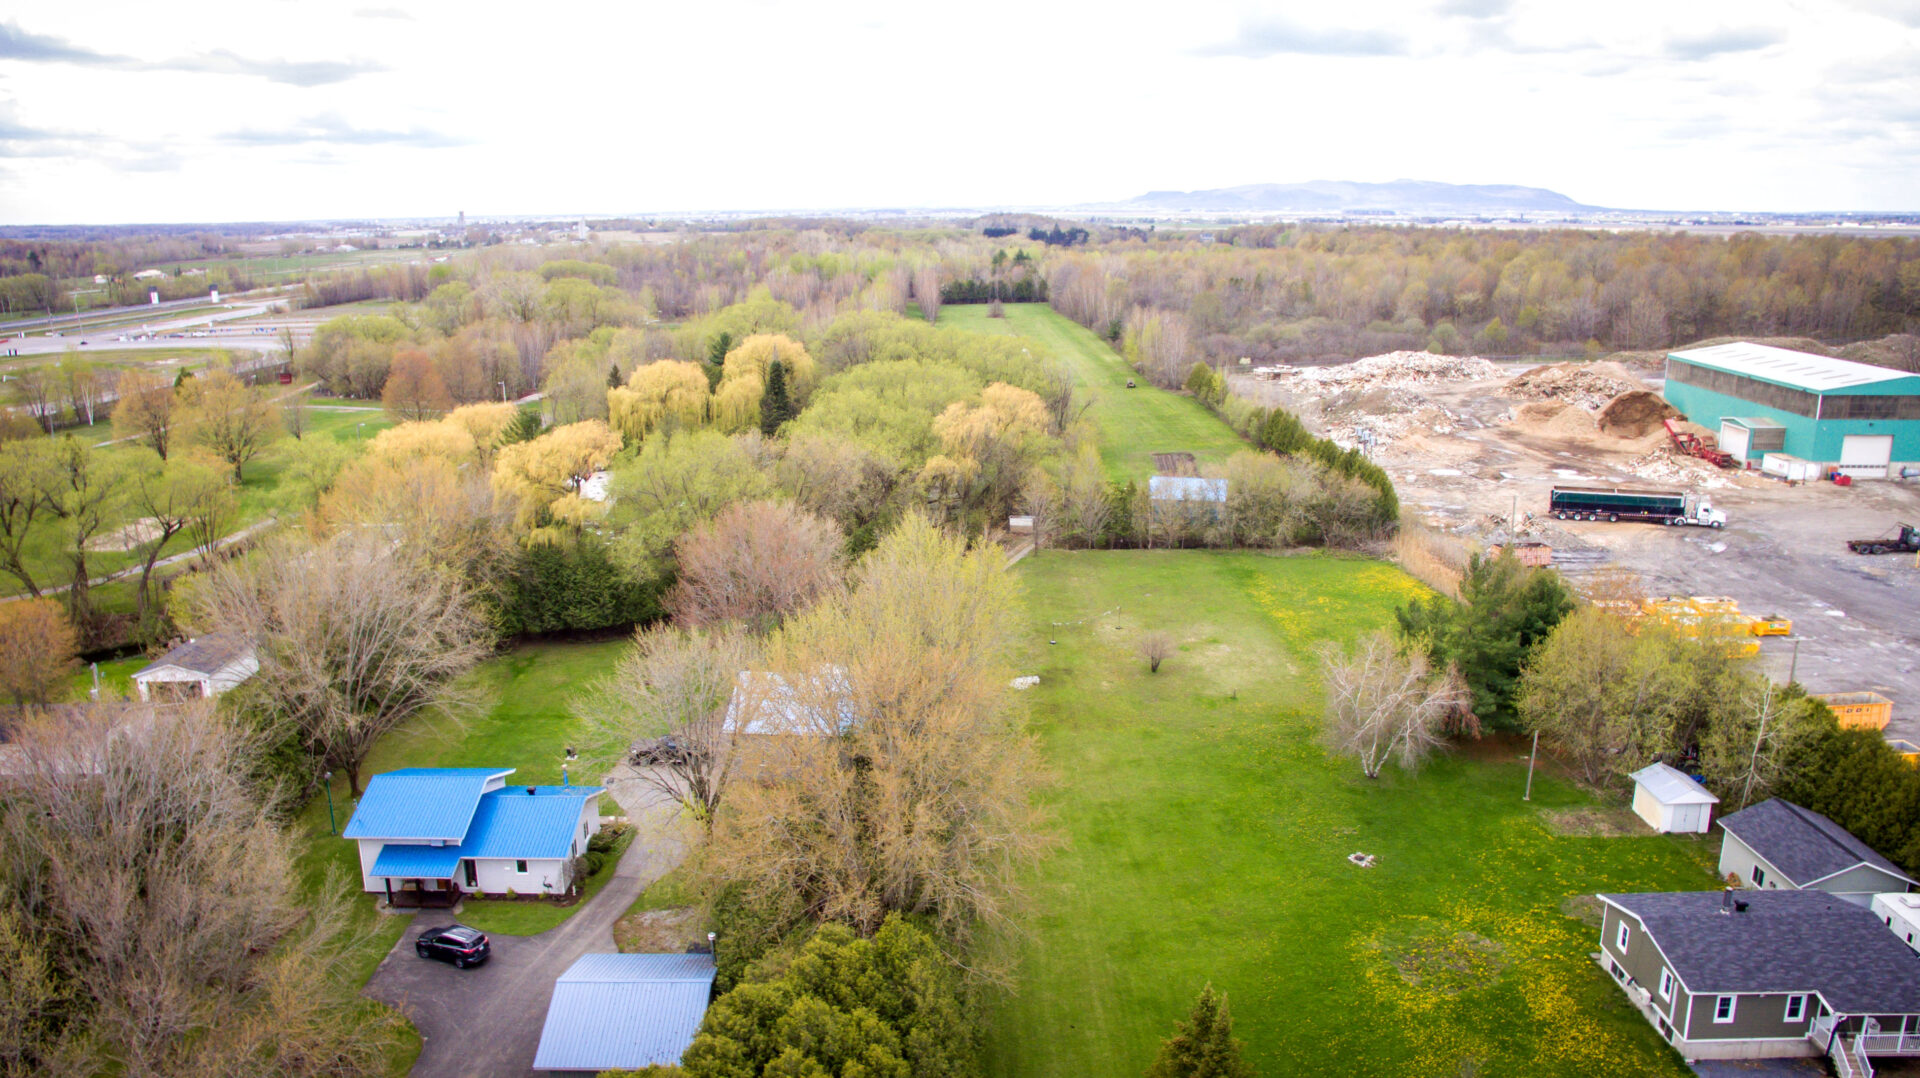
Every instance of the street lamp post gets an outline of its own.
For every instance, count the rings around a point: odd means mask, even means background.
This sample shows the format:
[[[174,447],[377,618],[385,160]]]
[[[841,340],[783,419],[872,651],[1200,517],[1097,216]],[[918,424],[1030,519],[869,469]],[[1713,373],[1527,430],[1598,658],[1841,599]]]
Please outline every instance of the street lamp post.
[[[331,796],[331,771],[327,771],[322,774],[325,783],[329,814],[330,833],[338,834],[333,803]]]

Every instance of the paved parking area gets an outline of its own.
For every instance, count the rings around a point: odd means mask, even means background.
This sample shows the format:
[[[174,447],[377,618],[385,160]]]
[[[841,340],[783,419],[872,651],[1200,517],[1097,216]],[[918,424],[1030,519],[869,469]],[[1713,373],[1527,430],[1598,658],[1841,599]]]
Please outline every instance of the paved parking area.
[[[606,784],[638,830],[609,883],[560,926],[532,937],[491,935],[492,953],[488,964],[468,971],[415,956],[413,943],[420,931],[457,920],[446,911],[422,911],[370,979],[365,994],[398,1007],[414,1022],[424,1042],[412,1078],[522,1078],[529,1075],[555,980],[582,954],[615,951],[611,928],[646,887],[680,862],[687,850],[678,827],[678,806],[625,775]]]

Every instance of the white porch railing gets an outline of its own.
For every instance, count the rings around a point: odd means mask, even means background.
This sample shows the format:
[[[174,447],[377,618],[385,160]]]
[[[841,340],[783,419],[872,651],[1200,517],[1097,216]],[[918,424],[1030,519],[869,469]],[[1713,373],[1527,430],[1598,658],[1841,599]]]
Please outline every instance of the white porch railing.
[[[1920,1034],[1901,1032],[1894,1033],[1867,1033],[1859,1035],[1855,1040],[1864,1052],[1881,1055],[1920,1055]]]

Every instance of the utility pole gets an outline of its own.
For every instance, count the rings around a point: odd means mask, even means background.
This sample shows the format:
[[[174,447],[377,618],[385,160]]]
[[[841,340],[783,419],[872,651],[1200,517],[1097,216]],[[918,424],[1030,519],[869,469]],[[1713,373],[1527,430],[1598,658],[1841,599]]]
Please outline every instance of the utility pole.
[[[1538,745],[1538,729],[1532,733],[1532,745],[1528,759],[1529,761],[1525,792],[1523,796],[1523,801],[1530,801],[1531,788]]]
[[[1792,656],[1790,662],[1790,669],[1788,683],[1790,685],[1794,683],[1797,670],[1797,657],[1801,639],[1797,634],[1793,639]]]

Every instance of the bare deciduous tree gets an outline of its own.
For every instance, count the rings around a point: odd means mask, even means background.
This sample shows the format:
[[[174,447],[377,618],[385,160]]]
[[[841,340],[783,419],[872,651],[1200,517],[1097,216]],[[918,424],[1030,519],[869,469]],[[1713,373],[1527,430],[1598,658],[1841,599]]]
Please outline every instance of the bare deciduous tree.
[[[419,556],[381,532],[354,530],[312,545],[288,538],[243,561],[230,562],[214,573],[204,590],[201,620],[240,634],[254,645],[259,666],[254,691],[277,722],[286,724],[321,766],[346,770],[353,795],[360,794],[360,765],[375,740],[413,715],[436,706],[455,708],[461,701],[452,683],[484,657],[490,643],[488,631],[463,580],[429,559],[435,552],[421,551]]]
[[[1324,739],[1331,751],[1357,758],[1367,778],[1377,778],[1388,759],[1395,759],[1404,770],[1414,770],[1442,741],[1439,730],[1449,714],[1465,706],[1468,694],[1454,674],[1431,677],[1426,659],[1418,653],[1402,654],[1388,633],[1380,631],[1363,638],[1351,652],[1330,641],[1319,650],[1326,694]]]
[[[13,746],[7,802],[0,806],[0,940],[8,944],[8,972],[0,978],[0,1073],[79,1075],[274,1074],[338,1078],[384,1073],[399,1019],[368,1014],[343,969],[351,922],[336,878],[316,896],[304,895],[294,869],[295,840],[249,787],[264,746],[261,736],[198,706],[136,712],[98,707],[29,724]],[[23,988],[33,1006],[24,1016],[13,1006]]]
[[[913,293],[923,316],[928,323],[936,323],[941,305],[939,270],[935,264],[919,267],[915,272],[913,279]]]
[[[752,693],[764,679],[739,676],[755,665],[756,647],[742,635],[729,631],[689,633],[669,628],[641,629],[611,676],[596,688],[587,707],[596,754],[612,762],[625,756],[631,746],[642,739],[672,737],[674,744],[655,767],[639,769],[642,782],[681,803],[710,830],[738,764],[739,724],[727,721],[731,710],[754,712],[755,702],[735,695]]]
[[[914,514],[861,562],[856,588],[821,603],[776,636],[771,664],[786,686],[777,714],[790,718],[793,732],[766,735],[779,766],[759,770],[755,781],[735,783],[706,852],[705,868],[717,884],[742,884],[756,898],[821,920],[845,920],[870,933],[890,911],[920,913],[947,938],[958,941],[1002,916],[1017,874],[1047,843],[1031,795],[1038,781],[1036,756],[1009,690],[1010,625],[1014,624],[1015,588],[997,551],[972,551]]]
[[[1162,663],[1174,650],[1174,643],[1171,636],[1164,631],[1152,630],[1142,635],[1138,644],[1139,653],[1149,664],[1150,673],[1156,673]]]
[[[693,529],[675,543],[680,578],[667,598],[667,606],[681,624],[695,627],[735,621],[754,633],[767,633],[838,585],[840,578],[842,536],[832,522],[786,504],[758,501],[731,505],[709,522]]]
[[[111,416],[116,430],[122,437],[144,437],[163,460],[168,459],[176,417],[177,396],[171,380],[151,372],[135,368],[122,373],[118,386],[118,399]]]
[[[215,369],[187,382],[181,393],[188,424],[196,440],[233,468],[233,478],[236,483],[243,481],[242,467],[280,436],[283,428],[276,405],[259,390],[248,386],[227,370]]]

